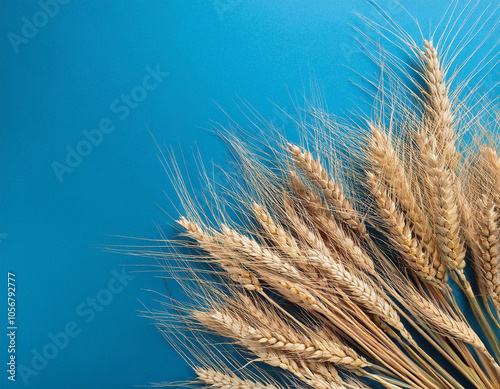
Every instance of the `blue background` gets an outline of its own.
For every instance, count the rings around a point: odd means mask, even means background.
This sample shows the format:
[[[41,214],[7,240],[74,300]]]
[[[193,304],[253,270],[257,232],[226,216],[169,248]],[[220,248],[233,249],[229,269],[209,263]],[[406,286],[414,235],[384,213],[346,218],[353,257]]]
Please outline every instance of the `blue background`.
[[[196,144],[204,161],[224,164],[227,149],[217,137],[204,129],[213,121],[227,123],[227,118],[218,105],[239,122],[246,123],[235,103],[239,97],[250,102],[256,111],[279,126],[290,126],[272,103],[294,113],[290,94],[302,91],[312,75],[319,81],[331,112],[346,116],[359,101],[361,91],[349,81],[356,76],[350,68],[372,76],[377,69],[361,54],[349,24],[363,26],[354,13],[373,14],[366,1],[294,2],[180,1],[72,1],[60,7],[27,43],[19,44],[17,52],[9,39],[9,33],[21,34],[24,16],[30,21],[42,8],[37,1],[0,1],[1,28],[0,116],[1,132],[1,265],[0,280],[1,312],[0,387],[25,387],[19,370],[15,384],[6,379],[7,346],[5,301],[7,270],[17,273],[17,364],[31,367],[33,350],[41,351],[50,342],[49,334],[62,332],[68,322],[75,321],[80,331],[38,375],[27,378],[29,388],[125,388],[148,383],[192,378],[189,368],[148,321],[138,316],[142,301],[148,304],[155,296],[146,289],[164,292],[163,283],[154,272],[131,272],[151,269],[153,260],[104,252],[103,246],[133,243],[110,235],[146,238],[158,237],[155,221],[170,235],[173,231],[169,214],[176,218],[175,194],[157,157],[158,151],[149,130],[158,141],[182,149],[188,157]],[[52,166],[54,161],[65,163],[68,146],[74,149],[85,138],[82,131],[95,129],[103,118],[109,118],[116,127],[70,172],[57,177]],[[79,305],[107,288],[114,268],[119,273],[124,265],[135,278],[89,323],[77,311]],[[113,102],[143,82],[148,67],[169,73],[123,120],[111,107]],[[448,2],[412,1],[403,3],[425,29],[439,22]],[[397,20],[406,23],[409,18],[391,0],[378,2]],[[194,163],[187,157],[188,171],[195,171]],[[418,32],[414,24],[406,25],[412,34]]]

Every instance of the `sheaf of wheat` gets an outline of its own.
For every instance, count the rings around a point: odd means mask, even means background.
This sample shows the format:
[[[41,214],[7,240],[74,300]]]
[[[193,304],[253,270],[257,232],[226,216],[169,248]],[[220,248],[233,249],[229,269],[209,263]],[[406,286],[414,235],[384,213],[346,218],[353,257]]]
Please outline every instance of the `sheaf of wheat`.
[[[167,299],[161,310],[149,312],[163,333],[194,368],[194,384],[225,389],[312,387],[317,389],[340,388],[500,389],[500,344],[498,337],[500,314],[500,145],[496,105],[476,96],[472,78],[458,82],[459,69],[452,45],[460,40],[432,39],[413,40],[391,19],[391,31],[380,28],[379,34],[409,55],[410,59],[390,55],[389,49],[381,61],[384,84],[377,84],[372,115],[347,125],[312,103],[305,106],[296,127],[304,141],[301,145],[286,141],[285,135],[262,122],[263,132],[249,141],[228,130],[219,131],[233,153],[236,174],[227,173],[227,187],[221,192],[202,170],[206,185],[206,206],[200,207],[200,199],[189,195],[189,186],[173,159],[166,163],[184,210],[178,218],[179,237],[160,241],[165,268],[184,288],[191,302],[183,303]],[[497,61],[497,54],[490,50],[480,66]],[[466,14],[468,5],[460,12],[447,17],[451,18]],[[365,20],[374,30],[380,27]]]

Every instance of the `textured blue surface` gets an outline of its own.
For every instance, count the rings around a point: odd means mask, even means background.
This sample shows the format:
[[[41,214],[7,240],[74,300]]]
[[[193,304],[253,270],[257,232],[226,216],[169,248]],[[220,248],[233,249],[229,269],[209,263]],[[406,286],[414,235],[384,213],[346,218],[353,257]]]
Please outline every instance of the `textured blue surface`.
[[[249,101],[264,117],[280,125],[289,125],[269,101],[292,111],[289,94],[303,89],[312,73],[322,86],[330,111],[342,115],[348,113],[363,95],[349,81],[355,70],[372,75],[376,68],[360,53],[349,24],[361,25],[354,11],[370,16],[371,8],[363,1],[298,2],[183,1],[74,1],[46,8],[51,1],[0,1],[1,34],[0,111],[1,137],[1,259],[0,286],[1,360],[0,384],[1,388],[126,388],[151,382],[187,379],[192,375],[183,361],[138,311],[154,297],[147,289],[163,292],[163,282],[152,273],[132,273],[136,264],[153,265],[152,260],[104,252],[100,246],[129,243],[113,236],[158,237],[154,221],[164,227],[167,235],[173,231],[166,223],[171,221],[159,207],[176,217],[175,209],[163,193],[174,194],[157,158],[157,150],[149,130],[159,142],[181,147],[188,156],[196,144],[205,161],[224,162],[226,149],[216,136],[204,130],[211,121],[227,122],[217,103],[237,121],[245,122],[234,102],[239,97]],[[6,280],[8,270],[17,274],[17,374],[15,384],[7,380]],[[447,2],[403,2],[425,28],[438,22]],[[378,2],[397,19],[409,20],[391,1]],[[35,356],[45,352],[54,358],[45,360]],[[411,33],[418,32],[414,25],[407,25]],[[75,158],[75,149],[86,156]],[[34,20],[40,27],[29,26]]]

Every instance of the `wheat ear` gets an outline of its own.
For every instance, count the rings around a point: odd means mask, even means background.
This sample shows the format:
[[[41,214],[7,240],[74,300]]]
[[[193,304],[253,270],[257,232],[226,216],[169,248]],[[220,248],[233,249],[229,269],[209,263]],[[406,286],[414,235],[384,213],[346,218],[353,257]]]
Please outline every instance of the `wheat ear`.
[[[224,238],[231,246],[243,252],[255,260],[247,265],[252,268],[264,279],[291,301],[297,303],[306,309],[324,313],[324,308],[311,291],[307,288],[308,280],[295,266],[284,261],[275,253],[268,249],[262,247],[255,241],[223,225]],[[318,250],[308,250],[304,259],[306,263],[312,263],[316,268],[326,272],[325,277],[335,286],[341,289],[352,299],[362,306],[369,312],[377,316],[397,330],[408,340],[412,341],[411,335],[407,332],[399,316],[382,291],[377,289],[366,277],[361,278],[361,274],[357,275],[350,271],[338,260],[324,254]]]
[[[444,162],[437,153],[435,136],[430,135],[428,136],[422,131],[418,134],[417,139],[424,163],[425,170],[427,174],[429,188],[435,225],[435,233],[437,240],[438,248],[442,259],[450,270],[455,270],[462,273],[465,266],[465,250],[462,238],[460,234],[461,229],[457,197],[456,192],[456,186],[453,175],[444,164]]]
[[[292,256],[296,257],[300,256],[300,249],[297,244],[294,238],[287,233],[284,229],[276,224],[273,219],[270,215],[260,204],[254,203],[253,208],[255,214],[259,222],[275,245],[283,251],[290,254]]]
[[[296,361],[287,357],[286,355],[277,353],[273,350],[255,350],[254,353],[263,362],[290,372],[298,378],[306,383],[316,389],[347,389],[335,368],[330,364],[301,361]]]
[[[382,291],[377,288],[365,277],[360,274],[356,276],[354,269],[350,270],[343,265],[340,260],[334,259],[328,250],[312,249],[303,252],[305,264],[312,264],[314,268],[336,287],[340,288],[344,292],[354,301],[363,306],[365,310],[377,316],[388,324],[395,328],[407,339],[412,341],[411,335],[406,330],[397,313],[390,303],[388,298]],[[251,240],[234,231],[226,230],[226,234],[231,236],[243,246],[250,247],[254,249],[246,249],[248,253],[254,256],[260,256],[265,253],[268,257],[267,262],[275,264],[283,262],[276,255],[260,247],[257,242]],[[287,215],[293,220],[295,225],[301,225],[302,221],[293,219],[298,218],[291,206],[288,210]],[[288,274],[293,275],[297,270],[292,266],[288,264],[284,264],[280,266],[287,269]],[[307,227],[302,225],[299,232],[307,235]],[[269,220],[270,216],[266,214],[264,220]],[[270,225],[275,224],[271,222]]]
[[[219,236],[223,243],[227,243],[228,247],[235,251],[239,251],[251,259],[252,259],[256,268],[262,267],[276,273],[291,277],[300,280],[304,279],[303,273],[293,265],[289,263],[279,256],[278,253],[262,246],[256,241],[222,224],[222,232]]]
[[[481,340],[471,327],[465,322],[456,320],[429,299],[417,293],[409,293],[407,297],[409,303],[408,305],[417,316],[420,317],[441,333],[462,341],[489,355],[489,353]]]
[[[405,217],[402,212],[398,210],[396,204],[391,198],[381,183],[379,183],[374,174],[372,172],[367,173],[368,183],[371,192],[377,204],[378,211],[390,235],[390,240],[401,255],[405,262],[423,281],[431,283],[440,288],[444,287],[446,283],[445,280],[446,270],[439,272],[429,261],[429,257],[424,254],[419,243],[414,237],[410,229],[405,221]]]
[[[238,257],[248,268],[256,272],[260,277],[264,281],[290,301],[300,306],[309,311],[319,312],[324,313],[326,309],[321,303],[311,292],[310,286],[311,280],[307,278],[305,274],[291,264],[285,261],[276,253],[266,248],[261,247],[256,241],[241,234],[224,225],[222,227],[223,232],[218,234],[218,238],[224,243],[227,249],[233,252],[243,254]]]
[[[423,75],[427,88],[424,92],[426,99],[426,103],[425,107],[426,113],[431,119],[433,128],[431,134],[436,137],[440,154],[442,154],[448,166],[453,169],[457,166],[460,158],[455,146],[454,116],[452,112],[451,104],[449,96],[449,89],[445,81],[445,72],[438,54],[437,48],[433,45],[432,41],[424,40],[424,50],[421,54],[424,65]]]
[[[428,219],[421,207],[418,205],[404,167],[392,144],[391,140],[382,129],[372,123],[369,123],[372,135],[370,141],[370,161],[376,176],[385,181],[385,184],[391,188],[397,201],[401,206],[415,236],[420,242],[424,254],[428,256],[436,272],[436,278],[446,280],[446,266],[441,259],[435,245],[433,237],[433,232],[429,225]]]
[[[317,271],[311,263],[305,260],[303,248],[299,247],[294,238],[287,233],[280,227],[277,226],[271,217],[260,205],[254,204],[254,210],[260,223],[270,238],[278,249],[283,252],[294,265],[304,272],[308,278],[314,280],[316,286],[324,288],[328,286],[323,277]],[[303,221],[295,211],[295,210],[290,204],[290,199],[285,195],[284,205],[287,217],[290,221],[296,233],[307,246],[315,248],[329,255],[330,251],[323,242],[322,238],[312,231]]]
[[[297,360],[290,357],[290,351],[278,344],[279,347],[273,347],[280,341],[275,338],[266,338],[266,336],[247,324],[244,320],[235,317],[229,313],[215,310],[207,312],[199,311],[194,312],[194,316],[201,324],[215,332],[235,340],[240,345],[258,357],[264,362],[273,366],[279,367],[294,374],[300,379],[317,389],[325,389],[336,383],[342,382],[336,370],[332,365],[328,366],[324,363],[305,360],[298,358]]]
[[[270,384],[265,384],[247,379],[243,379],[233,374],[219,371],[209,368],[196,367],[194,370],[199,380],[208,385],[215,388],[228,389],[279,389],[275,386]]]
[[[343,229],[337,222],[335,218],[322,198],[316,193],[305,185],[300,178],[295,172],[290,172],[292,183],[292,188],[318,229],[323,232],[328,241],[332,242],[336,250],[345,253],[346,257],[358,268],[370,274],[374,273],[374,265],[373,261],[370,257]]]
[[[325,339],[319,339],[315,336],[306,336],[299,333],[287,323],[268,312],[271,316],[275,323],[268,319],[261,321],[255,321],[251,324],[235,310],[231,312],[225,312],[215,310],[207,312],[196,312],[195,317],[200,323],[224,336],[234,339],[241,345],[250,349],[271,349],[278,353],[284,353],[291,359],[321,362],[329,362],[350,369],[356,370],[368,366],[367,360],[347,355],[343,348],[336,344]],[[249,306],[242,309],[248,310]],[[252,309],[258,309],[254,305]]]
[[[308,225],[304,216],[299,214],[293,201],[287,194],[283,194],[283,205],[286,216],[290,222],[291,226],[300,240],[306,244],[306,246],[320,251],[326,255],[330,255],[331,251],[326,245],[325,242],[313,225]]]
[[[354,269],[347,269],[339,260],[323,255],[320,251],[311,250],[307,252],[307,259],[314,263],[324,272],[324,276],[336,287],[340,289],[352,300],[364,308],[364,310],[378,317],[389,325],[398,330],[404,338],[412,342],[412,338],[404,326],[398,314],[383,291],[375,286],[368,277],[359,272],[355,273]]]
[[[189,236],[197,241],[201,248],[211,254],[211,258],[224,270],[232,280],[242,285],[246,290],[254,290],[261,293],[263,290],[257,277],[239,265],[236,261],[232,260],[230,253],[218,244],[211,235],[202,230],[200,226],[193,222],[189,221],[182,216],[178,223],[186,229]]]
[[[295,162],[296,166],[304,171],[306,176],[320,189],[327,202],[331,204],[335,212],[338,216],[340,220],[362,236],[366,236],[366,226],[359,218],[352,204],[346,198],[341,186],[329,177],[328,173],[318,160],[315,160],[311,152],[303,151],[298,145],[288,144],[288,149],[290,154]]]
[[[499,208],[500,206],[500,157],[496,151],[492,146],[482,146],[480,151],[485,163],[484,164],[486,169],[490,175],[493,192],[494,200]]]
[[[499,213],[494,203],[485,197],[479,204],[479,218],[477,232],[477,242],[478,254],[476,259],[481,263],[477,264],[482,276],[479,281],[482,281],[488,295],[497,309],[500,310],[500,231],[498,224],[500,217]]]
[[[325,361],[325,357],[335,363],[343,365],[347,368],[357,370],[365,367],[370,364],[353,349],[345,344],[331,331],[327,332],[319,328],[307,328],[300,326],[304,333],[297,331],[275,311],[261,303],[258,307],[251,298],[244,294],[240,294],[239,300],[244,308],[254,320],[258,321],[261,326],[263,325],[275,332],[286,338],[293,337],[296,344],[302,344],[306,347],[299,346],[299,350],[309,354],[308,358],[315,359],[319,361]]]

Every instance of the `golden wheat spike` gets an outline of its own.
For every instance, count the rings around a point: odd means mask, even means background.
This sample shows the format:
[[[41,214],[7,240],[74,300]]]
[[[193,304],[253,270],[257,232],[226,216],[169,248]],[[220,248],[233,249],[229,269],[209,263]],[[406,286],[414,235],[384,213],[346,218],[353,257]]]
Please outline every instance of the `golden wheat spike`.
[[[357,267],[362,270],[370,274],[374,272],[374,264],[372,259],[352,237],[344,231],[337,221],[325,202],[319,195],[305,185],[300,178],[295,172],[290,172],[293,190],[300,200],[302,205],[308,213],[309,217],[320,231],[322,231],[328,242],[330,241],[337,250],[345,254],[345,257]]]
[[[241,378],[232,373],[220,371],[210,368],[195,367],[195,371],[197,378],[205,384],[214,388],[227,389],[278,389],[275,385],[265,384],[252,380]]]
[[[405,221],[405,216],[398,210],[396,205],[382,185],[378,181],[372,172],[367,173],[369,187],[377,205],[377,209],[389,234],[389,238],[404,260],[407,265],[417,274],[419,278],[440,288],[444,288],[446,284],[445,275],[446,273],[435,267],[429,260],[429,256],[424,255],[419,242],[415,239]]]
[[[479,261],[478,266],[480,270],[479,282],[483,282],[485,288],[488,296],[492,301],[498,311],[500,311],[500,229],[498,225],[500,218],[498,209],[494,203],[485,197],[479,203],[479,214],[478,227],[476,231],[476,235],[478,251],[476,260]]]
[[[413,309],[425,320],[431,324],[438,332],[445,334],[469,344],[480,350],[489,354],[483,342],[471,327],[467,323],[455,319],[429,299],[417,293],[412,293],[407,296]]]
[[[225,312],[214,310],[206,312],[195,312],[194,316],[201,323],[222,335],[235,339],[241,345],[250,349],[270,349],[276,352],[287,354],[289,358],[297,360],[306,360],[320,362],[329,362],[344,368],[356,370],[368,366],[367,361],[358,357],[354,358],[346,353],[344,348],[332,341],[320,338],[311,332],[308,336],[299,333],[290,325],[269,312],[260,312],[269,314],[271,316],[260,315],[264,320],[257,321],[246,313],[251,309],[256,311],[257,307],[244,307],[238,313],[236,309]]]
[[[492,194],[494,197],[493,201],[496,203],[497,207],[500,207],[500,157],[495,149],[491,146],[483,145],[480,150],[482,156],[484,160],[484,166],[489,174],[491,180]]]
[[[263,290],[257,277],[239,265],[233,258],[230,253],[217,243],[211,235],[203,231],[199,225],[193,222],[188,221],[185,217],[181,217],[177,222],[186,229],[189,236],[197,241],[201,248],[211,254],[213,259],[226,273],[231,279],[240,284],[247,290],[254,290],[261,293]]]
[[[430,123],[430,134],[436,136],[439,151],[445,160],[448,166],[453,169],[458,165],[460,156],[456,149],[455,144],[456,134],[454,128],[455,121],[449,96],[449,89],[445,79],[445,72],[438,54],[438,51],[431,41],[424,40],[424,49],[421,54],[424,65],[423,74],[427,89],[424,93],[427,96],[425,108],[426,118]]]
[[[311,152],[303,151],[298,145],[288,144],[288,150],[294,161],[297,167],[303,170],[308,178],[320,189],[327,202],[331,204],[335,212],[342,221],[353,230],[358,232],[362,236],[366,236],[366,226],[359,218],[351,202],[347,200],[341,186],[329,177],[328,173],[318,160],[315,160]]]
[[[422,208],[417,202],[415,198],[413,189],[407,175],[408,166],[404,167],[392,144],[391,140],[381,128],[373,123],[368,123],[371,130],[370,149],[370,162],[373,169],[373,173],[391,189],[396,201],[400,204],[411,229],[420,243],[425,254],[435,270],[437,279],[446,281],[447,276],[445,264],[441,261],[434,242],[433,232],[429,225],[429,221]]]
[[[466,265],[465,260],[466,252],[461,234],[459,208],[454,177],[437,153],[436,138],[421,131],[418,135],[417,138],[426,173],[435,226],[434,227],[438,248],[442,259],[446,264],[450,270],[455,270],[462,272]]]

